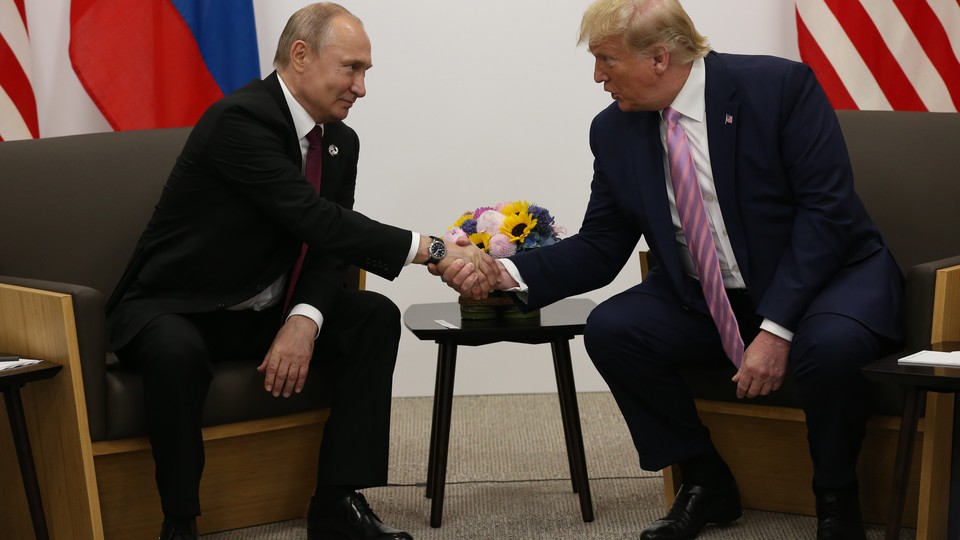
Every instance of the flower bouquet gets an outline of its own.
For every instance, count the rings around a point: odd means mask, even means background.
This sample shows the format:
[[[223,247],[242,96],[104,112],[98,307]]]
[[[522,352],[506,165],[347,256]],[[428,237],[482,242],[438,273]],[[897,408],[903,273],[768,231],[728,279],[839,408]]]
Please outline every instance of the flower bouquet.
[[[465,212],[457,219],[444,235],[445,241],[454,242],[465,237],[483,251],[495,258],[509,257],[519,252],[528,251],[557,243],[566,232],[564,227],[556,225],[554,218],[547,209],[522,200],[504,202],[491,206]],[[531,318],[539,315],[536,311],[525,314],[519,310],[509,295],[495,291],[487,299],[477,300],[461,295],[460,302],[462,319],[469,320],[507,318]]]

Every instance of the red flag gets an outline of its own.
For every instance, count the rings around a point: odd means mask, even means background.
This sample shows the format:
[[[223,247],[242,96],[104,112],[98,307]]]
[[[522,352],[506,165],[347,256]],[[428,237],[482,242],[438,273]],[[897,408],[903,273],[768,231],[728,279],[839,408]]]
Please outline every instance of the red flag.
[[[960,110],[960,2],[956,0],[875,0],[867,3],[844,0],[796,0],[796,16],[801,59],[812,67],[831,101],[836,109],[898,110],[955,112]]]
[[[0,71],[0,141],[40,137],[36,101],[31,82],[30,55],[28,31],[23,0],[0,1],[0,66],[4,66]]]
[[[115,130],[126,130],[193,125],[205,109],[223,95],[203,60],[198,45],[186,23],[169,0],[71,0],[71,21],[70,58],[77,76],[95,103]]]

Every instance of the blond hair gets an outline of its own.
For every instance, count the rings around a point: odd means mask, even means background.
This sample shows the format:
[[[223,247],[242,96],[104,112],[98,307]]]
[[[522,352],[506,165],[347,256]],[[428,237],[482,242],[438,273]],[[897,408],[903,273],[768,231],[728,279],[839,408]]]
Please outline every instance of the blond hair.
[[[658,47],[664,47],[679,63],[683,64],[705,56],[710,50],[708,40],[698,32],[688,15],[677,0],[596,0],[584,13],[580,28],[579,44],[595,42],[613,36],[622,36],[627,49],[639,55],[655,54]]]
[[[350,17],[362,26],[362,22],[344,7],[338,4],[329,2],[322,2],[309,5],[295,12],[288,20],[280,36],[273,64],[278,69],[286,67],[290,60],[290,51],[293,44],[298,40],[302,40],[315,52],[321,51],[331,40],[333,36],[333,28],[332,21],[337,17],[343,15]]]

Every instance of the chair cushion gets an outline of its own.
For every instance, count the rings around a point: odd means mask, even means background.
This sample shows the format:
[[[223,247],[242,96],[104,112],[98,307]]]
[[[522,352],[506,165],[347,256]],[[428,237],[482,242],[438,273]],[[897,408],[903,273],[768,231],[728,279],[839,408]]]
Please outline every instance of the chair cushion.
[[[238,360],[216,363],[214,367],[214,375],[207,399],[202,421],[204,427],[273,417],[320,409],[330,405],[330,376],[322,370],[312,370],[302,393],[292,395],[288,398],[276,398],[263,390],[263,376],[256,371],[259,360]],[[146,435],[142,379],[139,373],[122,366],[113,355],[109,355],[106,383],[107,426],[105,439],[112,440]]]

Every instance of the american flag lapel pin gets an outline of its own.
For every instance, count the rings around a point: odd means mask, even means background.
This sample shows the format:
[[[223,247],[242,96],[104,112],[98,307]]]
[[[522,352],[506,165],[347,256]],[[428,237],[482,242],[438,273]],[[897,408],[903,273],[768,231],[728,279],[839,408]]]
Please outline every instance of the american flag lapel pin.
[[[726,114],[725,116],[724,125],[733,124],[733,116],[729,114]]]

